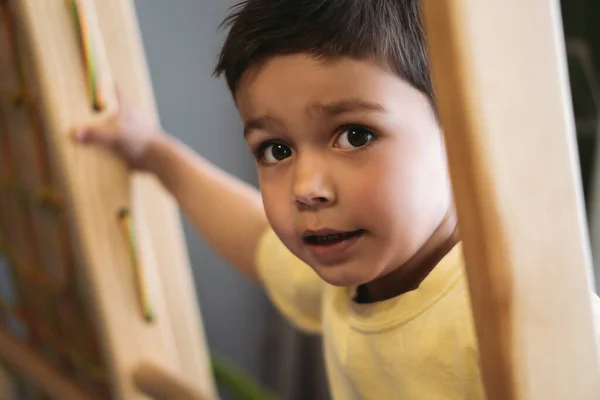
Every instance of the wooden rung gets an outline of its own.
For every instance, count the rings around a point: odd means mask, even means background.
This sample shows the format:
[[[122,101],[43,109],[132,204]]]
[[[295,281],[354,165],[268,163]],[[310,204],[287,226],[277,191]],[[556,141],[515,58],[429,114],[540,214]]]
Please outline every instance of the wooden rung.
[[[140,391],[155,400],[208,400],[210,399],[186,382],[170,373],[160,368],[148,363],[144,363],[137,367],[133,374],[133,380]]]

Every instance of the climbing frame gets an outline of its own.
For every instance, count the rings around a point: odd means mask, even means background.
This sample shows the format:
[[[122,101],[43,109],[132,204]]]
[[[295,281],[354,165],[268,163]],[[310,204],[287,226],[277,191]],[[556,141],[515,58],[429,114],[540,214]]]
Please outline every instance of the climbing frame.
[[[109,117],[116,108],[114,89],[116,81],[126,96],[157,117],[132,1],[54,0],[0,0],[0,182],[0,361],[22,399],[144,398],[137,390],[131,377],[140,365],[153,365],[194,385],[207,395],[214,395],[201,321],[176,204],[151,177],[132,175],[120,161],[104,150],[77,147],[68,136],[75,125]]]
[[[99,349],[99,342],[90,313],[86,312],[85,299],[81,292],[68,229],[64,205],[56,188],[56,170],[50,165],[44,127],[41,120],[40,102],[35,89],[33,72],[26,67],[29,55],[13,9],[7,1],[1,4],[2,20],[1,40],[2,72],[0,107],[0,182],[2,193],[0,204],[0,244],[2,251],[0,258],[0,308],[2,325],[15,339],[25,343],[64,375],[71,376],[84,388],[105,398],[109,390],[109,381],[104,360]],[[27,386],[20,377],[22,391]]]

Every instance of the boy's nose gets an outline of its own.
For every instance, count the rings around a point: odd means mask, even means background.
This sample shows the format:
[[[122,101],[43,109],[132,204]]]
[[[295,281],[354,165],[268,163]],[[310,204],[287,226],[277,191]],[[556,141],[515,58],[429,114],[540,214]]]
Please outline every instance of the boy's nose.
[[[295,203],[299,209],[314,210],[323,207],[325,207],[331,204],[331,199],[327,196],[309,195],[304,195],[300,194],[295,196]]]
[[[333,185],[329,180],[327,174],[323,168],[314,168],[314,167],[296,174],[294,189],[293,199],[297,207],[301,209],[316,209],[331,206],[335,201],[335,193]]]

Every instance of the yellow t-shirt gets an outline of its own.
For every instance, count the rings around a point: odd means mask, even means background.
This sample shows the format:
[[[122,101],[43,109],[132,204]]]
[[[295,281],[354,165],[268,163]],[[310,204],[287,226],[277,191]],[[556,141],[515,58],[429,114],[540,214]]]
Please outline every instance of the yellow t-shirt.
[[[414,400],[478,400],[484,397],[478,362],[478,351],[463,266],[461,246],[457,246],[445,257],[416,290],[388,300],[371,304],[358,304],[352,300],[354,294],[351,289],[332,286],[322,281],[314,271],[291,253],[269,228],[260,240],[257,256],[257,264],[267,292],[274,303],[297,327],[305,331],[323,334],[324,349],[331,395],[336,400],[370,399],[383,400],[393,399]],[[596,302],[595,313],[599,310]]]

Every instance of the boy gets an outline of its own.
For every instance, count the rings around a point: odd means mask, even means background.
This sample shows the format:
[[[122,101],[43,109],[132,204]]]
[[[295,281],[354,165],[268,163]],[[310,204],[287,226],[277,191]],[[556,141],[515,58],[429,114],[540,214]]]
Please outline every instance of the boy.
[[[483,399],[478,356],[441,133],[437,121],[418,0],[249,0],[237,6],[225,22],[232,26],[215,71],[225,75],[244,124],[244,137],[256,159],[261,193],[217,169],[150,123],[148,118],[121,99],[120,112],[102,125],[76,130],[75,138],[82,143],[93,143],[110,147],[134,168],[155,174],[178,202],[197,229],[220,254],[248,276],[263,284],[277,307],[302,329],[323,334],[330,388],[334,399]]]

